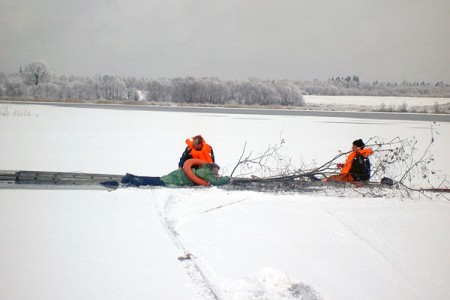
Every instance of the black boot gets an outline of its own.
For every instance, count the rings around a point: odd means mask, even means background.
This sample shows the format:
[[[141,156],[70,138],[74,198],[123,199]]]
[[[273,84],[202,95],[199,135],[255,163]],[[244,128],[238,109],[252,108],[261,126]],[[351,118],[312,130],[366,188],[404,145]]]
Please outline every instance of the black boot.
[[[111,189],[115,189],[119,187],[119,183],[116,181],[103,181],[105,182],[100,182],[100,186],[101,185],[107,188]]]
[[[128,173],[126,173],[126,175],[122,177],[121,182],[122,183],[128,183],[132,180],[131,179],[135,177],[135,175]]]

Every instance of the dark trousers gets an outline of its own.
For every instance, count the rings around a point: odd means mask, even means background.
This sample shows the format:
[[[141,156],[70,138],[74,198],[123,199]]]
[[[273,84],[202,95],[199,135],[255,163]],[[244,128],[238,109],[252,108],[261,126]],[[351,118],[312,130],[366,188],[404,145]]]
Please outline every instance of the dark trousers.
[[[142,186],[140,185],[149,186],[165,186],[165,183],[158,177],[138,176],[128,173],[123,177],[122,178],[121,183],[127,184],[126,183],[130,184],[134,186]]]
[[[161,177],[153,177],[141,176],[136,177],[138,178],[141,183],[141,185],[158,186],[165,186],[165,183],[159,178]]]

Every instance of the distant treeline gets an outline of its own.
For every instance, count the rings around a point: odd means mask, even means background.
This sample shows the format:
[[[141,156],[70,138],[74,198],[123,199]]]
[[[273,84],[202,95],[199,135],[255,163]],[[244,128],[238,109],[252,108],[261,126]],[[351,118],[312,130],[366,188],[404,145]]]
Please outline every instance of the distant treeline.
[[[162,79],[158,80],[110,75],[97,75],[93,77],[65,76],[58,77],[53,75],[45,62],[34,62],[22,68],[18,74],[7,74],[0,73],[0,96],[16,98],[65,99],[100,100],[144,100],[158,102],[217,104],[264,105],[282,105],[301,106],[305,104],[301,89],[291,81],[285,80],[274,81],[270,80],[251,79],[243,81],[226,81],[215,78],[199,78],[189,77],[170,79]]]
[[[54,76],[45,62],[37,61],[27,65],[17,73],[9,74],[0,73],[0,97],[35,99],[77,99],[90,101],[95,100],[117,100],[212,104],[267,105],[300,106],[305,105],[303,94],[318,95],[358,95],[393,96],[450,97],[450,86],[441,82],[433,85],[428,83],[368,83],[360,82],[357,76],[338,77],[325,81],[317,81],[265,80],[253,78],[241,81],[233,80],[222,80],[214,77],[200,78],[188,77],[168,79],[150,79],[110,75],[98,75],[91,77],[69,76]]]
[[[295,82],[302,90],[304,94],[315,95],[341,95],[364,96],[392,96],[415,97],[450,97],[450,86],[441,81],[433,84],[424,82],[412,82],[404,81],[400,83],[394,82],[381,82],[375,81],[370,83],[368,82],[362,82],[359,80],[359,76],[354,75],[354,76],[339,77],[334,77],[326,81],[321,81],[317,80],[304,82]]]

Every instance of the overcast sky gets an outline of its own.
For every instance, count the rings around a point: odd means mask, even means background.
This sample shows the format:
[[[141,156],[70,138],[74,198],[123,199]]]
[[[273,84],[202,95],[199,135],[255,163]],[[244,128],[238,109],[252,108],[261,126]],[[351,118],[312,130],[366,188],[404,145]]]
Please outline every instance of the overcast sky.
[[[181,76],[216,76],[223,79],[244,79],[258,77],[263,79],[324,80],[335,76],[358,75],[362,81],[403,81],[450,82],[450,0],[197,0],[0,0],[0,72],[8,73],[17,72],[20,66],[38,60],[44,60],[56,75],[80,75],[113,74],[152,78],[169,78]]]

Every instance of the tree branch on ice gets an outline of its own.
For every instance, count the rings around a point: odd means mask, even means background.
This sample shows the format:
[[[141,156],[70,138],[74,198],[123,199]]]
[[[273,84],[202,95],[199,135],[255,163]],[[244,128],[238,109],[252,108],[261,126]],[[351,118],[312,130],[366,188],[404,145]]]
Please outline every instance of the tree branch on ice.
[[[430,141],[423,153],[419,153],[417,146],[418,142],[416,138],[404,139],[399,137],[389,140],[376,136],[372,137],[367,141],[366,146],[371,147],[375,153],[371,156],[371,179],[363,186],[367,187],[380,186],[381,179],[386,177],[392,179],[397,190],[403,190],[407,195],[414,191],[424,193],[432,191],[445,192],[449,185],[448,176],[435,169],[432,151],[434,140],[434,136],[438,133],[433,122],[430,129],[431,135]],[[231,173],[233,185],[251,185],[266,188],[293,190],[315,181],[320,180],[338,172],[337,164],[352,151],[340,152],[329,160],[318,165],[314,162],[308,165],[304,163],[299,167],[293,166],[291,159],[282,155],[280,151],[285,143],[283,138],[278,144],[270,145],[261,153],[255,154],[251,151],[246,150],[246,143],[238,162]],[[380,194],[372,191],[371,196],[380,196]]]

